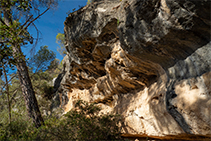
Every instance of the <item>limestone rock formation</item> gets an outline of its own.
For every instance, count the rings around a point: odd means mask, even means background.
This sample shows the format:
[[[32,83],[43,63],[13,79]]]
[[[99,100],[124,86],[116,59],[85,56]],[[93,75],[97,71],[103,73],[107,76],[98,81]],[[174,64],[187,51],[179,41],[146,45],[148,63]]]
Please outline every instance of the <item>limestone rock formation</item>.
[[[122,132],[124,136],[131,137],[151,137],[163,139],[181,139],[202,138],[207,139],[211,137],[211,28],[210,9],[211,1],[207,0],[111,0],[98,0],[90,4],[71,14],[66,18],[65,25],[66,48],[68,53],[64,60],[64,69],[59,78],[60,85],[57,92],[65,99],[61,99],[64,103],[64,108],[66,112],[73,108],[74,101],[81,99],[90,102],[95,102],[102,107],[102,113],[111,112],[121,114],[124,118],[122,125]]]

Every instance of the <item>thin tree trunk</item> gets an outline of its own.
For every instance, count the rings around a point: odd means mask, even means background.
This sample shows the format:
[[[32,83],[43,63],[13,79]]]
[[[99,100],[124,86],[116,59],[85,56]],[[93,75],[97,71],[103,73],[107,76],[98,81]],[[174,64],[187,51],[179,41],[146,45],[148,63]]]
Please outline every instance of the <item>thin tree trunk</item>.
[[[40,127],[43,123],[44,125],[44,121],[42,117],[39,109],[37,100],[35,96],[35,92],[34,92],[30,77],[29,78],[28,69],[26,63],[25,58],[22,52],[20,47],[16,46],[13,46],[14,58],[16,58],[18,54],[17,64],[16,65],[19,78],[23,95],[24,96],[26,108],[28,112],[28,116],[32,119],[34,123],[36,128]]]
[[[5,77],[6,85],[7,101],[8,101],[8,111],[9,119],[9,123],[11,123],[11,108],[10,102],[10,98],[9,94],[10,96],[9,91],[9,87],[8,80],[5,68],[4,64],[3,66],[3,72]]]

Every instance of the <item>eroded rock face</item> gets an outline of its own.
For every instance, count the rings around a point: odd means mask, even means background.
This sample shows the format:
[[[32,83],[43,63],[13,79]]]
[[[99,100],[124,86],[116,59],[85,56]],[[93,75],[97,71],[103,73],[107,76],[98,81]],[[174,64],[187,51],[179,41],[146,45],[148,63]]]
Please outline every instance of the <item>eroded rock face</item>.
[[[140,137],[145,136],[170,139],[186,139],[194,137],[205,138],[211,138],[211,36],[210,1],[204,0],[129,0],[101,0],[96,1],[69,15],[65,22],[65,28],[66,48],[68,52],[64,62],[64,68],[60,85],[59,92],[68,98],[64,107],[66,112],[73,108],[74,102],[79,99],[98,103],[102,108],[102,113],[111,112],[121,114],[124,118],[122,125],[122,132],[126,136],[133,136]]]

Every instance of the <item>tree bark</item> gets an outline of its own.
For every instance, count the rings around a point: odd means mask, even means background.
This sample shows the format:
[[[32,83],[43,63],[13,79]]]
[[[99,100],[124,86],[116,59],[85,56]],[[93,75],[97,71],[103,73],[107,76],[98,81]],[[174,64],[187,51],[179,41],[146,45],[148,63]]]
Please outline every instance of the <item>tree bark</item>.
[[[14,58],[18,57],[16,66],[21,86],[23,97],[24,95],[25,103],[28,114],[29,117],[32,118],[33,122],[34,123],[36,128],[40,127],[43,123],[44,125],[44,121],[41,115],[38,104],[37,99],[36,99],[34,90],[32,85],[31,80],[28,73],[28,68],[26,64],[25,58],[22,52],[20,47],[17,46],[19,45],[14,45],[13,48],[13,52]]]

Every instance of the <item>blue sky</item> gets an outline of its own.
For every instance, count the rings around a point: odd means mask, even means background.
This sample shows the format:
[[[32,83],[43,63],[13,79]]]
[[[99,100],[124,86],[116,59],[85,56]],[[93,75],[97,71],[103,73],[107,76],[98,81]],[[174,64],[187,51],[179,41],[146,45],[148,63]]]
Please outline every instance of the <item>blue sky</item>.
[[[41,45],[42,46],[47,45],[49,49],[55,52],[56,52],[56,56],[60,61],[64,58],[57,52],[57,47],[59,47],[59,46],[56,42],[56,37],[57,33],[63,33],[64,25],[65,24],[63,24],[67,16],[68,11],[71,12],[74,8],[78,9],[80,4],[80,6],[85,6],[87,1],[88,0],[60,0],[58,5],[56,9],[47,11],[43,16],[36,21],[35,20],[35,24],[40,32],[40,38],[41,38],[36,47],[36,51],[38,51]],[[30,33],[35,39],[37,35],[36,30],[32,27],[30,27],[29,30]],[[29,58],[30,52],[29,54],[30,47],[25,49],[24,48],[24,52]]]

